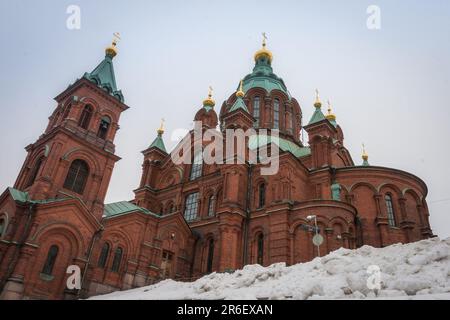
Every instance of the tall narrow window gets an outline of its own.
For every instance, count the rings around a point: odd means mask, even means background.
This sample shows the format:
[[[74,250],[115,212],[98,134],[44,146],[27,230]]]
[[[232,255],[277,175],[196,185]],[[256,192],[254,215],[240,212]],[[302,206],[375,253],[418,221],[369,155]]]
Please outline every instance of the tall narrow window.
[[[73,161],[70,167],[64,183],[64,188],[75,192],[79,194],[83,193],[86,183],[88,177],[89,171],[88,165],[82,160],[77,159]]]
[[[285,126],[288,133],[292,134],[293,130],[292,129],[291,112],[287,112],[286,115],[286,117]]]
[[[83,110],[83,111],[79,120],[79,126],[85,129],[88,129],[90,121],[92,116],[93,110],[92,106],[88,105],[87,104]]]
[[[111,121],[109,117],[105,116],[101,119],[98,131],[97,136],[102,139],[106,139],[107,135],[110,125]]]
[[[121,262],[123,253],[123,249],[121,247],[117,247],[116,251],[115,249],[114,257],[111,269],[111,271],[116,272],[118,272],[120,267]]]
[[[47,256],[47,258],[43,267],[42,272],[43,274],[48,275],[52,275],[53,270],[56,260],[58,253],[58,248],[56,245],[52,245],[49,250]]]
[[[98,262],[98,267],[103,268],[106,266],[106,262],[109,254],[110,247],[108,243],[104,243],[104,244],[102,248]]]
[[[261,233],[259,233],[257,239],[257,263],[261,265],[263,265],[264,244],[264,235]]]
[[[253,116],[255,119],[254,127],[259,127],[260,125],[260,97],[258,96],[256,96],[253,101]]]
[[[265,184],[263,183],[261,183],[258,188],[258,208],[263,208],[265,205]]]
[[[184,216],[186,221],[190,221],[195,220],[198,214],[198,197],[199,193],[197,192],[195,193],[189,194],[186,199],[185,206]]]
[[[215,215],[215,199],[214,195],[212,195],[209,197],[208,204],[208,216],[212,217],[213,216]]]
[[[202,173],[203,157],[202,152],[198,152],[194,157],[193,162],[191,167],[190,178],[191,181],[196,179],[202,175]]]
[[[208,244],[208,248],[207,265],[207,273],[211,273],[212,271],[213,264],[214,248],[214,240],[212,239],[210,239]]]
[[[6,230],[6,220],[3,218],[1,218],[0,221],[0,236],[1,238]]]
[[[65,107],[62,120],[65,120],[69,115],[72,107],[71,104],[69,104]]]
[[[385,200],[387,211],[388,222],[389,226],[394,227],[396,226],[395,215],[393,205],[392,198],[390,195],[386,195],[385,198]]]
[[[280,104],[278,99],[275,99],[274,102],[274,119],[273,126],[274,124],[274,129],[279,129],[279,118]]]
[[[33,168],[29,175],[26,186],[27,187],[31,186],[34,182],[39,172],[43,162],[44,158],[43,156],[38,159],[33,167]]]

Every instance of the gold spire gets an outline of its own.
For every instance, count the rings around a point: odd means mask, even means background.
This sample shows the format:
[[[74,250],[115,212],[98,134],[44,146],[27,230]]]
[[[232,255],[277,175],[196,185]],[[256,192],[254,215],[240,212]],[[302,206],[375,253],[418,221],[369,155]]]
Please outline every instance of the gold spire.
[[[364,161],[368,161],[369,156],[368,155],[366,151],[364,143],[362,145],[363,152],[362,153],[362,158]]]
[[[266,43],[267,37],[265,32],[261,34],[263,37],[262,48],[255,53],[254,57],[255,61],[262,57],[267,57],[269,61],[269,63],[271,63],[273,59],[273,55],[272,52],[266,49]]]
[[[212,98],[213,87],[209,86],[209,90],[207,100],[206,98],[203,102],[203,106],[204,106],[207,107],[205,106],[213,107],[215,106],[215,102]]]
[[[335,115],[332,111],[330,100],[327,100],[328,106],[328,114],[327,112],[326,119],[327,119],[331,121],[335,121],[336,120],[336,116]]]
[[[162,135],[164,132],[164,123],[165,121],[163,117],[161,120],[161,123],[159,129],[157,131],[158,135]]]
[[[117,32],[116,31],[113,35],[113,39],[111,45],[106,48],[105,51],[106,55],[111,56],[109,57],[114,58],[117,54],[117,47],[116,49],[117,44],[120,40],[120,34]]]
[[[242,81],[241,79],[240,84],[238,91],[236,92],[236,96],[241,98],[245,96],[245,94],[243,90],[243,79]]]
[[[316,94],[315,103],[314,101],[314,106],[317,108],[321,108],[322,104],[320,100],[319,94],[319,90],[317,89],[315,89]]]

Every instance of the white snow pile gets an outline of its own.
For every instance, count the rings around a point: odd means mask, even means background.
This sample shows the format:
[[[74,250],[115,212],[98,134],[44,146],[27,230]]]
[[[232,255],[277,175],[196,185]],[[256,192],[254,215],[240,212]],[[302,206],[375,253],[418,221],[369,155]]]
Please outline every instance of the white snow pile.
[[[259,265],[249,265],[232,273],[213,273],[203,277],[194,282],[178,282],[171,280],[165,280],[150,286],[93,297],[91,299],[135,300],[193,299],[359,299],[450,299],[450,238],[443,240],[435,238],[409,244],[397,244],[383,248],[364,246],[356,250],[351,250],[342,248],[323,257],[316,258],[312,261],[287,267],[284,263],[277,263],[265,268]]]

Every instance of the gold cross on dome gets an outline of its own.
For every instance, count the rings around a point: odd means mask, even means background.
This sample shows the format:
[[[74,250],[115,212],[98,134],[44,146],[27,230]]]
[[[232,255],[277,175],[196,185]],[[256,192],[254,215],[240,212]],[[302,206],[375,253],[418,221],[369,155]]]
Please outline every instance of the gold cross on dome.
[[[119,32],[115,32],[114,34],[113,32],[113,44],[116,45],[121,39],[120,34]]]
[[[262,33],[263,39],[263,46],[267,45],[266,44],[267,36],[265,32]]]
[[[209,86],[209,90],[208,95],[210,97],[212,97],[213,90],[212,86]]]

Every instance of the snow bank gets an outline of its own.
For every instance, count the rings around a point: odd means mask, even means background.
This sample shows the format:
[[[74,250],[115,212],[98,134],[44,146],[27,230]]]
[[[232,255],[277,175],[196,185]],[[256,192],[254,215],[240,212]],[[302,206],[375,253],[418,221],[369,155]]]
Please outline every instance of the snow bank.
[[[257,265],[249,265],[232,273],[213,273],[190,283],[165,280],[150,286],[93,297],[90,299],[106,299],[121,300],[136,299],[140,300],[165,299],[327,299],[450,299],[450,238],[443,240],[435,238],[404,245],[398,244],[383,248],[364,246],[356,250],[341,249],[307,263],[302,263],[288,267],[283,263],[274,264],[268,267]]]

